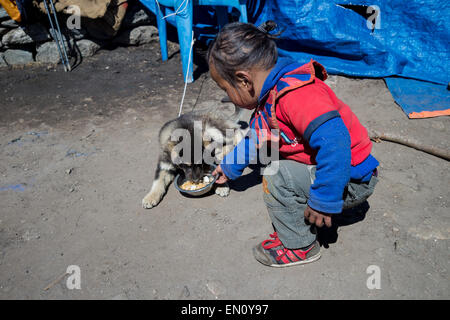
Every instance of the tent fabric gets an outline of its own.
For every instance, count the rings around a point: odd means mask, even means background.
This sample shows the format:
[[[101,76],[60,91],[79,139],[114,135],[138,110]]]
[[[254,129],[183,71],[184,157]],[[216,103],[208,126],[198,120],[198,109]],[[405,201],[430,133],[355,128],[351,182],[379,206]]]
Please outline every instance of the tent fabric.
[[[268,20],[275,20],[279,27],[286,28],[277,43],[280,56],[289,57],[301,62],[307,62],[312,58],[325,66],[329,73],[356,77],[383,78],[394,76],[404,78],[400,80],[390,80],[386,81],[394,97],[406,113],[442,110],[450,111],[448,100],[449,91],[438,90],[441,94],[434,96],[435,90],[428,82],[437,84],[446,88],[449,82],[450,58],[449,33],[450,2],[429,0],[339,0],[318,1],[314,0],[247,0],[248,18],[249,22],[259,25]],[[211,12],[194,5],[194,24],[203,28],[200,32],[208,33],[207,25],[211,20]],[[427,94],[427,103],[423,102],[415,95],[409,98],[405,95],[415,94],[408,86]]]

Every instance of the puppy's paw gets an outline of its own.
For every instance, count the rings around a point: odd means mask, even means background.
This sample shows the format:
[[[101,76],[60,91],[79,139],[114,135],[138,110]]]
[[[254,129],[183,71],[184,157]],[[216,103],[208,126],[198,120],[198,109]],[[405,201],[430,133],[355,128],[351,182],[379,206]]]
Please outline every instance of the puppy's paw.
[[[226,197],[229,196],[230,192],[230,189],[228,185],[223,185],[225,186],[217,186],[215,190],[215,193],[220,196],[222,197]]]
[[[146,195],[142,201],[142,204],[143,208],[148,209],[150,209],[158,205],[162,198],[162,196],[157,195],[159,194],[152,193],[150,193]]]

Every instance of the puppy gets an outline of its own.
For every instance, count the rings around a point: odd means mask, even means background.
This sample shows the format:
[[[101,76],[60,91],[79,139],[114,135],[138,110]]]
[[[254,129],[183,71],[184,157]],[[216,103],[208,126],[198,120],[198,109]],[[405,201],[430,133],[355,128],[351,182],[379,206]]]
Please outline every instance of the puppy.
[[[223,157],[233,149],[244,136],[244,132],[238,124],[239,113],[238,111],[228,120],[221,119],[211,114],[189,113],[167,122],[160,130],[159,135],[160,153],[153,183],[150,192],[146,195],[142,201],[143,207],[149,209],[158,205],[167,191],[168,187],[176,175],[177,171],[183,171],[187,179],[196,182],[203,178],[204,175],[210,172],[210,165],[214,163],[219,164]],[[216,186],[215,193],[223,197],[228,196],[230,191],[228,184]]]

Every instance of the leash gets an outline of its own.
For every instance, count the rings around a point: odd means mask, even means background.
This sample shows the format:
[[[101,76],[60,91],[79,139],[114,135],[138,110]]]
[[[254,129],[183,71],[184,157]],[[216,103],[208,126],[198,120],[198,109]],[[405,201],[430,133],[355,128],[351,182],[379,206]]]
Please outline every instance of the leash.
[[[188,64],[185,79],[185,83],[182,97],[179,109],[178,117],[180,117],[181,116],[183,104],[187,87],[187,80],[189,73],[189,69],[191,58],[191,54],[193,50],[194,38],[194,33],[192,30],[192,33],[191,44],[189,53]]]
[[[180,117],[182,113],[182,109],[186,92],[187,86],[187,80],[189,73],[190,69],[189,68],[190,65],[193,48],[194,42],[194,32],[192,31],[191,43],[189,53],[188,64],[185,79],[185,83],[184,87],[181,101],[179,109],[178,117]],[[176,15],[183,11],[184,10],[186,10],[189,0],[184,0],[176,10],[172,13],[162,17],[162,19],[165,19],[171,16]],[[157,4],[160,15],[162,16],[162,13],[159,2],[158,0],[155,0],[156,4]]]

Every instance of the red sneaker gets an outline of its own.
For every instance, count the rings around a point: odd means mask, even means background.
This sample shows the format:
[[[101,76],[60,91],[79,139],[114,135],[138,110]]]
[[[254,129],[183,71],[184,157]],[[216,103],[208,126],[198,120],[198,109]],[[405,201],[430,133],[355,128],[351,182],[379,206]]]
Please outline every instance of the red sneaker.
[[[284,247],[276,232],[275,232],[269,236],[273,239],[268,239],[253,248],[253,253],[256,260],[265,265],[273,267],[284,267],[309,263],[317,260],[321,257],[319,243],[316,241],[304,248],[296,249],[289,249]]]

